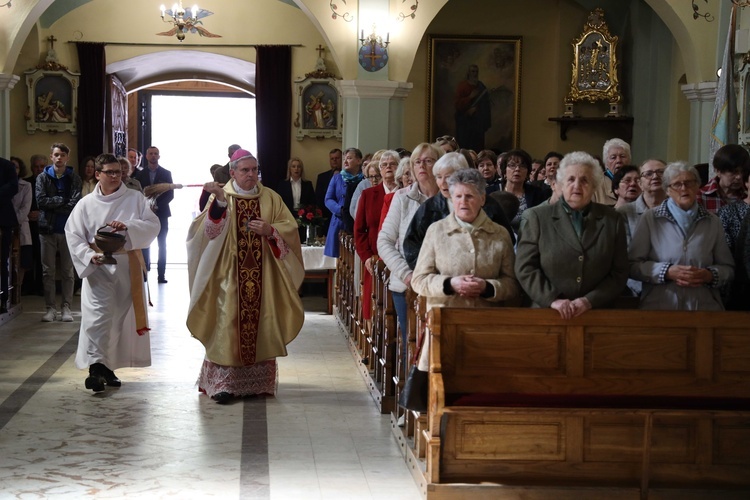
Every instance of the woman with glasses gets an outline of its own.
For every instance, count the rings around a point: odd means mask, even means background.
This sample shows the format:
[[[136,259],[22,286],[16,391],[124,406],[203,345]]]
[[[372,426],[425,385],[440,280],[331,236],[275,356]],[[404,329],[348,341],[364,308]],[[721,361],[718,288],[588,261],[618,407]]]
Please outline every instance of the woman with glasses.
[[[427,200],[439,192],[432,170],[436,162],[444,153],[438,146],[427,143],[421,143],[414,150],[411,156],[412,170],[414,182],[409,188],[403,188],[394,194],[378,235],[377,244],[378,254],[390,271],[389,289],[391,290],[399,326],[402,334],[402,346],[406,349],[408,334],[406,320],[407,315],[406,292],[411,283],[412,271],[405,258],[403,244],[410,222],[421,205]]]
[[[363,191],[359,201],[354,224],[354,235],[355,247],[357,254],[366,267],[362,277],[363,289],[361,302],[363,318],[367,320],[371,320],[371,304],[372,278],[378,258],[377,243],[380,221],[380,217],[385,196],[399,189],[396,179],[396,172],[400,159],[397,151],[389,150],[381,153],[379,163],[372,161],[368,167],[368,175],[373,187]]]
[[[408,187],[413,184],[413,179],[411,171],[411,163],[409,157],[405,157],[400,160],[395,176],[400,188]]]
[[[648,209],[653,208],[661,204],[667,197],[662,181],[666,165],[662,160],[654,159],[648,159],[639,167],[639,184],[641,191],[641,195],[633,202],[617,208],[617,211],[625,217],[627,222],[627,240],[629,246],[632,239],[632,235],[640,218]]]
[[[641,193],[639,182],[640,174],[637,166],[630,165],[619,168],[612,180],[612,190],[617,199],[614,208],[617,209],[635,201]]]
[[[551,196],[551,191],[546,193],[536,186],[528,182],[532,160],[529,154],[525,151],[521,149],[509,151],[502,160],[501,165],[501,170],[503,178],[503,191],[509,192],[517,197],[519,201],[519,207],[516,214],[510,222],[512,227],[517,231],[523,213],[526,209],[534,207],[542,203]]]
[[[627,241],[629,247],[637,224],[641,217],[648,209],[656,207],[664,201],[667,196],[662,183],[662,179],[666,165],[662,160],[654,159],[648,159],[639,167],[639,186],[642,193],[633,201],[615,209],[626,219]],[[642,289],[642,282],[632,279],[628,279],[628,287],[635,296],[640,296]]]
[[[374,153],[368,155],[370,158],[367,165],[362,165],[363,179],[357,186],[352,196],[352,200],[349,206],[350,214],[353,220],[356,218],[359,201],[364,190],[377,185],[377,183],[372,181],[381,181],[378,179],[379,173],[373,174],[370,173],[369,165],[371,165],[377,169],[378,169],[380,159],[385,150],[379,150]]]
[[[731,281],[734,275],[734,261],[726,241],[720,220],[697,202],[700,185],[700,177],[697,169],[682,162],[668,164],[664,172],[663,183],[667,188],[668,198],[660,205],[644,213],[634,232],[629,252],[630,266],[630,277],[643,282],[640,304],[641,309],[672,310],[724,310],[719,289]]]

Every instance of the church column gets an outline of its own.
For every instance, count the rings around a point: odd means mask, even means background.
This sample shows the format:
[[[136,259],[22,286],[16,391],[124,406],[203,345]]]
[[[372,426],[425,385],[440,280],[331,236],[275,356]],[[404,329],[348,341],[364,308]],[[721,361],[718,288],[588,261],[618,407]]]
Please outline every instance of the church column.
[[[344,126],[342,144],[343,148],[358,147],[364,154],[386,148],[411,147],[403,143],[404,101],[413,86],[411,83],[405,82],[362,80],[338,80],[337,87],[342,96],[343,102]]]
[[[10,130],[11,126],[10,121],[10,92],[14,87],[16,83],[20,80],[20,77],[12,74],[0,74],[0,157],[8,158],[11,154],[10,135]]]
[[[716,95],[717,81],[682,85],[681,89],[690,103],[690,114],[689,163],[694,164],[711,162],[709,155],[709,143],[708,138],[711,132],[713,111]]]

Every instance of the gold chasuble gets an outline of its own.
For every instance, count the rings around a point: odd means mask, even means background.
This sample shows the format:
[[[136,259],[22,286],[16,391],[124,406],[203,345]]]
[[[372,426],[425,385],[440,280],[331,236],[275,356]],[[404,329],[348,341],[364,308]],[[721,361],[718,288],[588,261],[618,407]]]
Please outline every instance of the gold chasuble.
[[[207,216],[214,197],[190,226],[187,243],[190,292],[190,302],[187,325],[192,335],[205,346],[207,360],[225,366],[248,366],[287,354],[286,345],[296,338],[304,322],[304,313],[298,290],[304,275],[297,223],[278,194],[258,183],[258,194],[241,195],[234,190],[232,181],[223,187],[228,203],[223,227],[215,237],[210,238],[211,230],[220,227]],[[248,221],[259,218],[268,222],[288,246],[288,253],[284,255],[272,236],[266,237],[247,230]]]

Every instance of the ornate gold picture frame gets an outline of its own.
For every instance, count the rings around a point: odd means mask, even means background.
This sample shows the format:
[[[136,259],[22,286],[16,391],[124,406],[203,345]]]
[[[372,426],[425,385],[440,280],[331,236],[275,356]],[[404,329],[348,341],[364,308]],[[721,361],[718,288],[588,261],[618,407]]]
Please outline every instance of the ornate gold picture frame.
[[[573,104],[577,102],[586,101],[593,103],[599,101],[607,101],[610,105],[610,111],[608,116],[619,116],[621,111],[622,96],[620,92],[617,72],[619,64],[617,53],[618,37],[611,35],[604,19],[604,12],[600,7],[589,13],[588,19],[580,36],[572,42],[574,57],[572,65],[572,78],[570,91],[565,100],[566,110],[564,115],[573,116]]]

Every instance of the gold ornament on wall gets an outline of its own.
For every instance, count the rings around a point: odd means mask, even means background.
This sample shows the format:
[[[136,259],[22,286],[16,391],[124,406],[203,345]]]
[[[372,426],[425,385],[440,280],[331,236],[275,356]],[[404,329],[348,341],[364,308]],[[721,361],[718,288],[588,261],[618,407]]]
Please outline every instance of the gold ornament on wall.
[[[607,116],[621,116],[622,96],[620,92],[617,72],[619,64],[617,57],[618,37],[611,35],[604,19],[604,12],[600,7],[589,13],[588,19],[580,36],[571,43],[574,51],[574,57],[572,65],[572,78],[570,91],[565,100],[565,111],[564,116],[575,116],[574,103],[585,101],[592,103],[606,100],[609,104],[609,112]]]

